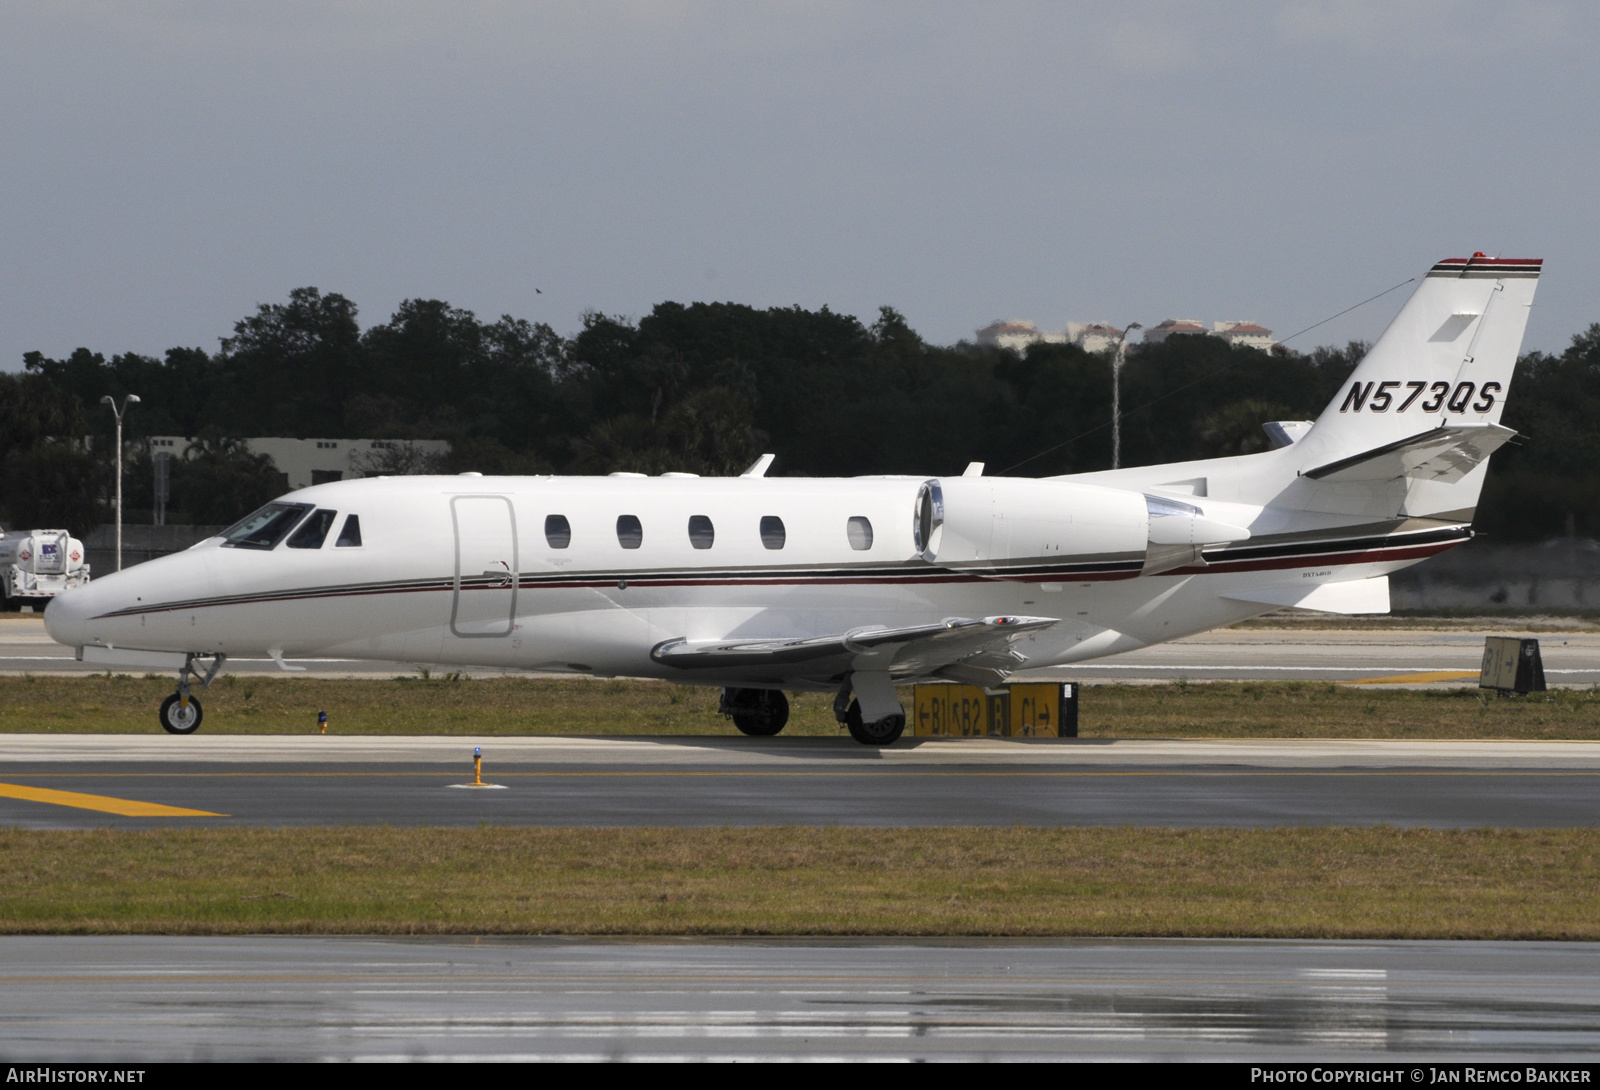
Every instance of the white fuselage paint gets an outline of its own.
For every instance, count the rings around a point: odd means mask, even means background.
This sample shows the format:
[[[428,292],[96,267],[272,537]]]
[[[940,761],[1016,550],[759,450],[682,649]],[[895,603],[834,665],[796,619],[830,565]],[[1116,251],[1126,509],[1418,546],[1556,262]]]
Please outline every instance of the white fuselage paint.
[[[650,650],[666,640],[793,638],[1005,613],[1059,618],[1061,624],[1017,642],[1021,669],[1068,663],[1136,648],[1236,621],[1272,608],[1221,596],[1240,586],[1369,578],[1407,565],[1412,559],[1379,559],[1246,571],[1179,571],[1140,577],[1136,555],[1108,573],[1107,549],[1145,542],[1143,493],[1049,481],[999,482],[1001,494],[1030,486],[1058,500],[1071,489],[1081,533],[1043,507],[1034,513],[1034,538],[1006,537],[1007,548],[950,536],[933,562],[918,555],[913,526],[922,478],[502,478],[473,476],[383,478],[312,486],[283,498],[336,511],[335,530],[318,549],[238,549],[213,538],[177,555],[136,566],[57,599],[45,616],[52,638],[71,645],[182,652],[370,659],[660,678],[706,684],[749,683],[749,674],[691,676],[652,660]],[[990,511],[954,510],[976,481],[948,478],[949,531],[989,519]],[[544,529],[550,515],[565,516],[572,536],[566,548],[551,548]],[[643,538],[634,550],[620,545],[616,522],[625,514],[638,518]],[[1010,561],[1031,556],[1060,570],[1009,569],[979,555],[987,548]],[[362,545],[336,546],[337,526],[351,513],[360,516]],[[873,528],[870,549],[852,548],[848,527],[851,518],[866,518]],[[709,518],[714,534],[710,548],[692,547],[690,516]],[[768,549],[760,535],[763,516],[782,519],[784,545]],[[826,688],[803,672],[761,680],[791,688]],[[1069,570],[1087,551],[1096,557],[1087,573]]]

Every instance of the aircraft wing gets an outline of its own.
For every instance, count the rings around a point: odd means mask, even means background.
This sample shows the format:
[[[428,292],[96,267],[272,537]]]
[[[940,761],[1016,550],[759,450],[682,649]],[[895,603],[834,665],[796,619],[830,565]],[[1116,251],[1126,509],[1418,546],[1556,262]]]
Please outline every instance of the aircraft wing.
[[[854,629],[844,633],[809,638],[694,641],[679,639],[664,641],[651,651],[652,660],[681,670],[757,670],[765,673],[816,677],[837,675],[864,669],[887,671],[897,677],[929,676],[939,672],[993,683],[1003,679],[1022,660],[1011,651],[1011,644],[1025,635],[1059,624],[1059,618],[996,616],[983,618],[948,618],[938,623],[896,628],[881,627]]]
[[[1312,479],[1335,481],[1379,481],[1407,477],[1451,483],[1461,479],[1517,433],[1512,429],[1494,424],[1445,426],[1422,433],[1305,471],[1304,476]]]

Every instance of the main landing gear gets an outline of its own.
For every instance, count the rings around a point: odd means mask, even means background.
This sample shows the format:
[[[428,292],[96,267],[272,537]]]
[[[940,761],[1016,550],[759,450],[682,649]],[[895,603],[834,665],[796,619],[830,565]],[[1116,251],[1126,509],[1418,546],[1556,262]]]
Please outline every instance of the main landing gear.
[[[779,690],[773,690],[729,687],[722,690],[718,711],[732,719],[736,727],[743,733],[750,736],[766,737],[778,734],[786,724],[789,713],[789,706],[785,694]]]
[[[845,725],[854,739],[863,745],[884,746],[891,745],[901,737],[905,726],[905,714],[890,715],[871,722],[865,721],[858,700],[852,700],[846,712]]]
[[[871,673],[858,671],[845,677],[834,699],[834,715],[859,744],[874,746],[888,746],[899,739],[905,727],[906,717],[895,693],[892,681],[887,673]]]
[[[177,692],[163,701],[159,714],[159,720],[164,730],[170,734],[187,735],[197,731],[203,719],[203,709],[199,700],[191,693],[190,674],[199,680],[201,690],[208,689],[226,659],[226,655],[221,653],[213,654],[211,664],[203,675],[195,668],[196,660],[203,656],[191,653],[187,657],[184,666],[180,668]]]

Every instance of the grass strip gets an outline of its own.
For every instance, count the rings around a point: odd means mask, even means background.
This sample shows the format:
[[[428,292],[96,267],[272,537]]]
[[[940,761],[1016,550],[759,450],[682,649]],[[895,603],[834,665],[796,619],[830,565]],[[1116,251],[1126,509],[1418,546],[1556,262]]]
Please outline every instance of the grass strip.
[[[333,734],[546,735],[734,735],[734,726],[717,712],[718,690],[647,681],[521,678],[473,679],[449,676],[385,680],[225,677],[203,694],[206,734],[316,734],[318,710],[327,710]],[[1181,682],[1153,685],[1095,685],[1084,688],[1079,731],[1085,737],[1600,739],[1600,691],[1571,689],[1504,699],[1471,687],[1422,690],[1375,690],[1323,682]],[[157,730],[155,711],[174,685],[170,678],[95,675],[0,677],[0,732],[91,733],[150,733]],[[828,694],[792,694],[788,735],[839,735]]]
[[[368,827],[294,830],[0,831],[0,933],[766,935],[1335,937],[1600,940],[1600,830],[1404,830],[1390,827],[1233,830],[970,828],[458,829]]]

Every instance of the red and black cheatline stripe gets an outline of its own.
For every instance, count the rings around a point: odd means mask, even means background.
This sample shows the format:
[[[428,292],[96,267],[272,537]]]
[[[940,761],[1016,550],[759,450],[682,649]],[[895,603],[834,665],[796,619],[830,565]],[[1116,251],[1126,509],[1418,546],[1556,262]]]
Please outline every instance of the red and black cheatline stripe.
[[[518,588],[523,591],[615,588],[623,582],[632,587],[827,585],[899,585],[1004,582],[1090,582],[1138,578],[1143,565],[1143,557],[1084,562],[1068,562],[997,568],[952,569],[916,561],[893,567],[627,571],[519,575]],[[1470,527],[1458,526],[1439,529],[1341,539],[1273,543],[1266,541],[1205,551],[1206,566],[1189,566],[1160,574],[1172,575],[1274,570],[1326,564],[1343,565],[1420,558],[1433,555],[1471,538]],[[457,584],[453,577],[303,588],[203,598],[116,610],[99,616],[119,617],[227,606],[397,594],[453,591]],[[462,590],[507,589],[493,577],[475,576],[460,580]]]
[[[1537,278],[1540,274],[1543,259],[1509,259],[1474,257],[1446,259],[1431,267],[1427,277],[1481,278]]]

